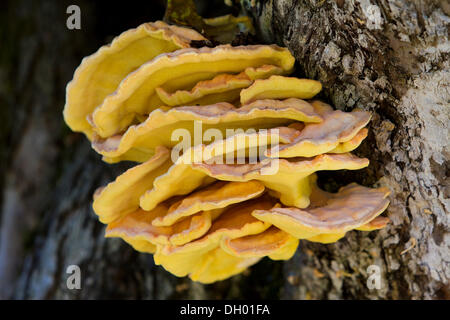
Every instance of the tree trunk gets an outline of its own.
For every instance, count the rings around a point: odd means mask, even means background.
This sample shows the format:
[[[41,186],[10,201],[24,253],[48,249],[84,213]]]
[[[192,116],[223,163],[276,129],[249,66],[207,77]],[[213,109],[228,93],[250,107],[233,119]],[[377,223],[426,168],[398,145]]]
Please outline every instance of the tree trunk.
[[[336,244],[325,245],[301,241],[299,249],[291,261],[279,262],[264,259],[246,272],[227,280],[210,285],[202,285],[185,278],[176,278],[154,263],[151,255],[138,253],[119,239],[104,239],[104,226],[99,223],[91,208],[92,194],[96,188],[112,180],[131,164],[110,165],[104,164],[83,136],[69,132],[63,121],[64,89],[81,59],[121,32],[144,22],[162,18],[164,10],[162,1],[117,8],[89,1],[77,1],[81,11],[81,30],[68,30],[66,8],[74,1],[32,2],[23,0],[0,3],[0,37],[3,41],[0,56],[0,166],[1,174],[0,277],[1,296],[22,299],[86,299],[115,298],[140,299],[201,298],[344,299],[350,298],[415,299],[449,298],[450,259],[448,165],[450,149],[448,142],[449,104],[449,5],[442,1],[373,0],[299,1],[289,0],[241,1],[241,5],[253,18],[261,41],[277,43],[288,47],[297,59],[297,75],[320,80],[324,86],[321,98],[332,103],[336,108],[348,110],[358,107],[373,112],[369,136],[355,154],[371,159],[369,168],[355,172],[335,172],[319,175],[323,184],[333,189],[354,181],[367,186],[387,186],[391,191],[391,203],[386,213],[392,222],[386,229],[370,233],[350,232]],[[79,265],[81,272],[81,289],[70,289],[66,286],[68,265]],[[370,265],[379,266],[381,273],[381,287],[372,289],[368,285]]]
[[[242,1],[244,6],[253,17],[260,33],[267,42],[276,42],[289,48],[298,61],[299,71],[307,77],[319,80],[324,86],[324,97],[337,108],[347,110],[357,107],[374,112],[369,129],[371,134],[357,153],[370,159],[371,164],[365,172],[359,172],[357,179],[364,185],[384,185],[391,189],[391,204],[386,213],[393,223],[386,229],[368,236],[354,232],[347,235],[345,240],[329,246],[304,242],[294,261],[285,263],[284,273],[287,280],[284,298],[397,298],[448,298],[450,273],[449,198],[448,170],[450,153],[448,129],[449,119],[449,16],[450,6],[444,1],[392,1],[374,0],[299,1],[282,0],[278,1]],[[382,270],[381,290],[369,290],[366,285],[368,265],[378,265]],[[333,173],[327,178],[347,183],[348,173],[339,178]]]

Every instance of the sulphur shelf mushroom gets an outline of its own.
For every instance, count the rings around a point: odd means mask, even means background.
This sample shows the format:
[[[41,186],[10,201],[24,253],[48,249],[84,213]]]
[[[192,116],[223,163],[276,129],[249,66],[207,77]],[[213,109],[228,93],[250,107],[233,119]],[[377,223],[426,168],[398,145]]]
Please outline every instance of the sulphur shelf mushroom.
[[[194,282],[211,283],[236,275],[265,257],[274,260],[288,260],[294,255],[301,240],[327,244],[337,241],[353,230],[364,232],[383,229],[390,220],[379,215],[387,208],[389,191],[385,188],[370,188],[353,184],[342,187],[337,193],[330,193],[318,188],[317,173],[326,170],[357,170],[369,166],[369,160],[351,154],[368,135],[367,125],[371,117],[369,112],[359,109],[344,113],[318,100],[308,101],[319,93],[322,87],[320,81],[291,77],[295,60],[287,49],[272,45],[190,47],[192,40],[207,40],[194,30],[170,25],[157,21],[125,32],[91,56],[84,59],[68,85],[64,118],[71,129],[85,134],[104,161],[111,163],[127,160],[137,164],[94,193],[93,209],[100,221],[106,225],[106,237],[122,239],[138,251],[153,254],[155,263],[178,277],[189,276]],[[222,28],[248,21],[227,16],[207,20],[208,25]],[[182,143],[172,135],[179,131],[184,133]],[[198,139],[198,125],[205,134]]]
[[[116,91],[105,98],[102,103],[93,111],[91,122],[96,133],[103,138],[107,137],[125,130],[132,123],[136,115],[145,115],[163,105],[155,90],[160,86],[168,90],[174,90],[192,86],[199,81],[209,79],[221,73],[240,72],[249,67],[255,67],[263,65],[272,64],[281,68],[286,72],[292,71],[294,61],[288,50],[277,46],[258,45],[233,47],[229,45],[222,45],[214,48],[205,47],[198,49],[190,48],[178,50],[170,53],[162,54],[141,66],[135,71],[129,74],[120,84]]]
[[[257,68],[251,67],[247,68],[242,72],[238,74],[220,74],[209,80],[199,81],[191,90],[177,90],[174,92],[167,92],[163,87],[157,87],[156,92],[158,96],[165,105],[171,106],[188,105],[186,104],[199,105],[206,105],[224,101],[234,101],[238,100],[242,89],[250,86],[255,79],[265,78],[273,74],[282,74],[284,70],[273,65],[265,65]]]
[[[83,132],[91,139],[93,132],[92,128],[86,119],[102,101],[116,90],[123,78],[147,61],[151,60],[162,53],[171,52],[183,48],[187,48],[192,40],[206,40],[202,35],[191,29],[168,25],[161,21],[151,23],[145,23],[134,29],[128,30],[113,40],[109,46],[102,47],[94,54],[85,58],[75,72],[73,79],[67,86],[66,95],[66,104],[64,110],[65,121],[72,130]]]
[[[153,154],[157,146],[173,147],[179,142],[172,140],[172,131],[180,129],[187,130],[192,140],[190,145],[194,144],[194,131],[196,122],[202,124],[202,130],[206,131],[211,128],[221,131],[222,136],[226,136],[226,130],[233,129],[254,129],[269,128],[298,121],[309,123],[316,123],[321,122],[322,118],[309,103],[298,99],[287,99],[283,101],[273,100],[257,101],[238,108],[228,103],[224,102],[203,106],[186,106],[175,108],[163,107],[153,111],[144,122],[129,127],[125,133],[113,136],[105,139],[97,138],[93,141],[92,145],[95,150],[104,156],[104,160],[108,162],[117,162],[121,160],[129,160],[143,162],[149,159]]]

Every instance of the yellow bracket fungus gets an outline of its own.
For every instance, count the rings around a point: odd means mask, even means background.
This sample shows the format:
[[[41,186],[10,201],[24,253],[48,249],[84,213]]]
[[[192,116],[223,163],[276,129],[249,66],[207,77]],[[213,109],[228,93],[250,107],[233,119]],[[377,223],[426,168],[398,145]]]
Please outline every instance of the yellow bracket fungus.
[[[178,276],[185,276],[193,272],[201,266],[203,262],[207,259],[210,252],[220,247],[220,243],[224,237],[233,239],[249,235],[257,234],[262,232],[269,228],[271,224],[258,220],[251,215],[252,212],[259,209],[269,209],[275,204],[274,200],[266,197],[247,201],[235,206],[228,207],[222,215],[213,222],[210,229],[205,235],[198,239],[180,246],[169,245],[159,246],[154,256],[156,264],[162,265],[165,269]]]
[[[176,24],[190,26],[201,32],[206,34],[209,39],[223,43],[231,43],[239,32],[254,33],[254,30],[251,19],[247,16],[235,17],[231,15],[226,15],[213,18],[202,18],[197,12],[196,6],[193,0],[168,0],[165,13],[164,20],[172,22]]]
[[[359,130],[357,134],[350,140],[344,142],[340,142],[335,148],[328,152],[331,153],[345,153],[350,152],[356,149],[368,135],[368,129],[366,128],[362,128],[364,129]]]
[[[385,223],[386,219],[373,225],[367,225],[386,209],[389,203],[387,197],[389,194],[389,190],[385,188],[371,189],[353,183],[340,189],[338,193],[334,194],[322,191],[315,186],[313,193],[316,196],[321,195],[320,205],[316,208],[317,202],[312,204],[312,208],[302,209],[291,207],[284,208],[280,207],[275,207],[269,210],[259,210],[252,212],[255,217],[271,224],[299,239],[305,239],[318,242],[327,243],[334,242],[343,237],[345,233],[353,229],[358,229],[368,231],[375,229],[381,224]]]
[[[114,39],[111,44],[100,48],[97,52],[90,56],[85,58],[75,72],[73,79],[66,88],[66,104],[64,108],[64,117],[67,124],[72,130],[85,133],[88,138],[92,138],[93,130],[86,118],[95,108],[101,104],[105,98],[116,90],[122,80],[131,72],[138,68],[144,63],[151,60],[161,54],[189,47],[191,40],[206,40],[202,35],[191,29],[168,25],[161,21],[151,23],[145,23],[134,29],[129,30]]]
[[[195,146],[195,135],[194,131],[196,123],[201,123],[201,130],[205,132],[209,129],[220,130],[221,135],[225,138],[227,129],[253,129],[270,128],[295,121],[309,122],[313,123],[322,121],[321,117],[310,104],[302,100],[294,99],[288,99],[284,101],[268,100],[262,100],[237,108],[230,104],[224,102],[212,105],[179,107],[171,109],[161,108],[153,111],[143,123],[129,127],[123,135],[118,135],[105,139],[95,138],[92,145],[95,150],[104,156],[104,160],[108,162],[117,162],[121,160],[131,160],[141,162],[148,160],[154,153],[154,149],[158,146],[164,146],[170,148],[174,147],[179,142],[172,138],[172,133],[178,129],[188,130],[190,146]]]
[[[344,154],[324,154],[311,158],[275,159],[266,159],[255,164],[237,164],[233,165],[221,164],[194,163],[191,165],[193,169],[204,173],[205,176],[212,177],[219,180],[232,181],[244,181],[257,180],[262,182],[266,188],[270,189],[272,195],[276,195],[284,205],[305,208],[310,204],[309,197],[311,193],[310,176],[317,171],[332,170],[357,170],[366,167],[369,163],[368,159],[357,157],[348,153]],[[274,174],[264,174],[264,170],[278,165],[278,168]],[[275,160],[279,164],[274,164]]]
[[[221,102],[228,102],[232,103],[238,100],[242,88],[246,88],[252,84],[255,79],[266,78],[274,74],[282,74],[283,70],[278,67],[270,65],[263,65],[265,66],[255,68],[251,67],[238,74],[220,74],[209,80],[199,81],[191,90],[178,90],[172,93],[168,92],[161,87],[155,89],[158,96],[165,105],[169,106],[192,105],[206,105]]]
[[[175,91],[180,89],[193,87],[198,81],[210,79],[214,76],[221,73],[239,73],[250,67],[256,67],[266,65],[272,65],[280,67],[287,73],[293,69],[294,59],[287,49],[272,45],[236,46],[222,45],[214,48],[205,47],[198,49],[189,48],[177,50],[176,52],[163,54],[142,65],[135,71],[129,74],[120,84],[116,91],[105,98],[102,104],[96,108],[92,115],[92,122],[98,135],[105,138],[123,131],[132,123],[137,115],[145,115],[164,104],[156,93],[156,88],[161,87],[167,90]]]
[[[309,157],[329,152],[339,153],[343,151],[351,151],[353,147],[357,147],[367,134],[366,131],[360,131],[370,120],[371,116],[369,112],[357,110],[350,112],[345,112],[338,110],[333,110],[331,106],[319,101],[312,102],[316,112],[322,116],[324,120],[319,123],[306,124],[304,128],[297,137],[294,142],[282,146],[276,151],[275,156],[280,157]],[[271,150],[266,153],[271,157]]]
[[[278,75],[274,75],[269,78],[257,80],[249,87],[241,91],[240,96],[241,103],[244,104],[255,100],[266,99],[284,99],[289,98],[310,99],[320,92],[322,86],[320,82],[308,79],[300,79],[292,77],[286,77]]]
[[[134,237],[129,238],[125,235],[121,233],[120,238],[122,239],[131,246],[137,251],[141,252],[146,253],[154,254],[157,250],[157,246],[145,240],[140,240],[132,238]],[[106,235],[105,233],[105,237],[108,237],[107,233]]]
[[[170,244],[177,245],[182,245],[198,238],[205,234],[209,229],[211,225],[211,214],[208,212],[202,212],[191,216],[170,226],[164,227],[156,227],[152,225],[152,221],[158,217],[164,216],[167,212],[168,206],[163,203],[151,211],[145,211],[140,209],[108,224],[106,231],[106,237],[124,237],[128,239],[128,242],[139,241],[147,241],[155,245],[159,244],[164,245]]]
[[[182,156],[168,169],[166,173],[160,176],[153,181],[153,187],[144,193],[140,199],[140,207],[146,210],[150,210],[163,201],[177,195],[185,195],[200,187],[205,186],[212,183],[216,180],[201,170],[194,167],[196,162],[204,162],[205,164],[228,153],[238,150],[245,150],[270,144],[272,139],[276,136],[280,142],[284,142],[293,141],[292,132],[297,130],[284,127],[279,129],[276,133],[270,130],[264,133],[237,134],[226,139],[217,141],[209,145],[197,145],[184,152]]]
[[[235,17],[229,14],[221,16],[212,18],[207,18],[203,19],[206,24],[213,27],[218,27],[221,32],[227,31],[236,27],[236,25],[241,24],[245,25],[245,26],[249,32],[253,33],[254,29],[250,17],[244,16]]]
[[[256,197],[262,194],[265,190],[264,185],[257,181],[250,181],[246,182],[217,182],[214,184],[206,187],[187,196],[173,204],[165,215],[154,219],[152,223],[156,226],[169,226],[184,217],[189,216],[201,211],[207,211],[227,207],[235,203],[239,203]]]
[[[362,231],[372,231],[381,229],[387,226],[391,219],[384,217],[379,216],[377,217],[371,221],[359,227],[355,228],[355,230]]]
[[[128,170],[123,174],[119,176],[116,180],[105,187],[98,190],[94,196],[94,201],[93,206],[95,213],[99,216],[99,220],[104,223],[109,223],[125,215],[134,211],[139,208],[139,198],[145,191],[152,187],[154,180],[168,170],[172,163],[170,159],[170,154],[169,150],[163,147],[158,147],[153,158],[139,166],[136,166]]]
[[[247,16],[243,16],[235,17],[231,15],[218,16],[220,17],[203,19],[207,29],[207,35],[217,41],[221,43],[230,43],[235,37],[239,32],[247,32],[253,34],[255,31],[251,19]]]
[[[240,90],[249,86],[253,82],[246,75],[244,72],[237,74],[220,74],[209,80],[199,81],[191,90],[178,90],[173,93],[170,93],[160,87],[156,88],[156,92],[161,101],[168,106],[193,105],[206,105],[221,102],[234,102],[239,96]]]
[[[258,262],[262,257],[241,258],[228,254],[220,248],[217,248],[208,253],[208,254],[202,261],[202,263],[197,267],[195,271],[190,274],[190,278],[195,281],[207,284],[225,279],[242,272],[250,266]]]
[[[299,242],[298,239],[283,231],[273,226],[263,232],[255,235],[246,236],[234,239],[224,238],[221,243],[221,248],[226,252],[237,257],[246,258],[267,256],[274,260],[288,260],[293,256],[297,248]]]
[[[209,283],[225,279],[241,272],[264,257],[276,260],[289,260],[297,249],[300,239],[323,243],[336,242],[350,230],[371,231],[384,228],[389,222],[388,218],[379,216],[388,206],[388,189],[382,188],[372,189],[354,184],[343,187],[336,193],[325,192],[317,186],[315,172],[326,170],[356,170],[368,166],[369,160],[351,154],[368,135],[369,112],[356,109],[351,112],[336,110],[322,102],[301,100],[313,98],[322,88],[319,81],[287,77],[293,70],[295,60],[288,50],[274,45],[191,47],[212,44],[196,31],[159,22],[145,24],[122,34],[111,43],[83,60],[67,87],[64,119],[72,130],[82,132],[92,141],[92,146],[109,164],[125,160],[140,162],[94,193],[93,207],[101,222],[107,224],[105,236],[121,238],[138,251],[154,254],[155,263],[177,276],[188,276],[194,281]],[[204,20],[195,12],[193,1],[177,1],[168,2],[167,19],[173,21],[189,21],[215,40],[231,39],[240,27],[252,28],[249,18],[227,16]]]

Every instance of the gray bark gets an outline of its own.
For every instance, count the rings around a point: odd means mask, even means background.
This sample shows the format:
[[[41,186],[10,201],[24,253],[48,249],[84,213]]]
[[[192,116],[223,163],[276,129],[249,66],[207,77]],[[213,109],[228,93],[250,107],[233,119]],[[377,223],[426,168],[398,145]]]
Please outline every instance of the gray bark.
[[[64,89],[81,59],[127,28],[162,17],[161,7],[153,3],[144,8],[130,8],[128,13],[117,11],[107,12],[90,1],[78,1],[82,11],[82,30],[70,31],[65,28],[67,1],[44,2],[6,1],[5,10],[0,10],[0,37],[3,41],[0,56],[0,190],[2,194],[0,236],[0,279],[1,297],[23,299],[84,299],[117,298],[135,299],[206,298],[274,298],[299,299],[383,298],[392,299],[449,298],[450,259],[448,165],[449,81],[449,4],[437,1],[313,1],[242,1],[242,5],[254,19],[261,40],[286,45],[298,60],[297,74],[320,80],[324,86],[322,98],[338,108],[348,110],[358,107],[374,112],[369,136],[356,153],[371,160],[370,168],[356,172],[335,172],[321,175],[322,182],[331,189],[355,181],[368,186],[388,186],[391,190],[391,204],[386,214],[393,222],[384,230],[371,233],[351,232],[337,244],[323,245],[302,241],[294,258],[285,262],[275,262],[265,259],[241,275],[212,285],[202,285],[185,278],[176,278],[154,263],[151,255],[140,254],[118,239],[104,239],[104,226],[98,222],[91,208],[92,193],[96,188],[112,180],[130,164],[106,166],[92,150],[84,137],[70,132],[63,122]],[[80,265],[82,279],[80,291],[67,289],[68,265]],[[382,270],[381,289],[370,290],[366,285],[369,265],[378,265]]]
[[[373,1],[366,0],[344,1],[302,1],[280,0],[276,1],[242,1],[243,6],[253,16],[260,35],[268,42],[275,42],[288,47],[298,60],[299,73],[322,82],[324,95],[336,108],[348,110],[357,107],[372,111],[374,115],[369,128],[371,133],[357,153],[370,159],[371,164],[368,169],[358,173],[357,179],[365,185],[381,185],[389,187],[391,204],[386,213],[393,223],[384,230],[368,236],[354,232],[347,235],[345,240],[329,246],[304,242],[294,261],[285,263],[284,270],[287,279],[284,298],[395,298],[449,298],[450,258],[449,211],[449,131],[450,97],[449,50],[449,3],[444,1]],[[369,291],[366,286],[367,267],[373,264],[380,266],[382,271],[382,289]],[[334,181],[346,181],[347,173],[340,179],[333,173]]]

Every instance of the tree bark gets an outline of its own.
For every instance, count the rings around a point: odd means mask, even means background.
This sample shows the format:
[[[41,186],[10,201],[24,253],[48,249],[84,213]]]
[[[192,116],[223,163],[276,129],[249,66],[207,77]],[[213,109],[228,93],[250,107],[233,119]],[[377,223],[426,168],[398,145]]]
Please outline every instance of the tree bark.
[[[384,230],[371,233],[351,232],[337,244],[323,245],[302,241],[296,255],[285,263],[265,259],[241,275],[210,285],[202,285],[185,278],[176,278],[154,263],[151,255],[138,253],[119,239],[104,239],[104,226],[99,223],[91,208],[93,190],[112,180],[132,164],[108,165],[103,163],[82,135],[72,133],[63,123],[64,89],[82,57],[90,54],[120,32],[146,21],[161,19],[164,12],[162,1],[117,8],[90,1],[76,1],[82,12],[82,30],[66,29],[66,8],[74,1],[32,2],[23,0],[0,3],[0,36],[3,42],[0,58],[0,138],[0,189],[2,193],[0,236],[0,293],[2,298],[31,299],[98,299],[113,298],[136,299],[210,298],[335,299],[417,299],[449,298],[450,259],[448,165],[449,82],[449,5],[439,1],[373,1],[366,0],[312,1],[241,1],[240,5],[253,17],[261,41],[287,46],[297,59],[297,75],[320,80],[324,86],[321,98],[333,104],[336,108],[348,110],[358,107],[373,112],[369,136],[356,153],[372,160],[368,169],[355,172],[335,172],[320,175],[321,184],[332,190],[354,181],[367,186],[388,186],[391,191],[391,203],[386,214],[393,222]],[[68,265],[78,265],[81,270],[81,290],[71,290],[66,286]],[[381,289],[368,289],[368,268],[373,264],[381,269]]]
[[[335,173],[327,174],[325,178],[340,185],[356,178],[362,185],[386,185],[391,191],[391,204],[386,213],[393,223],[385,230],[368,235],[355,232],[349,233],[344,240],[329,246],[303,242],[293,262],[284,264],[285,286],[284,298],[383,298],[392,299],[449,298],[450,259],[449,210],[449,101],[449,5],[446,1],[366,0],[306,1],[284,0],[270,1],[240,1],[247,12],[253,16],[260,35],[268,42],[275,42],[289,48],[298,62],[299,73],[322,82],[324,97],[337,108],[347,110],[357,107],[374,112],[369,129],[371,133],[357,153],[370,159],[370,167],[356,175],[343,173],[340,178]],[[381,290],[369,290],[366,285],[368,265],[378,265],[382,272]]]

